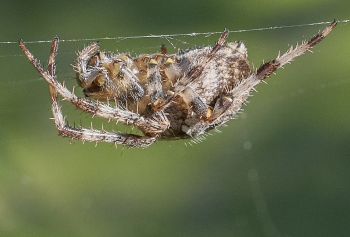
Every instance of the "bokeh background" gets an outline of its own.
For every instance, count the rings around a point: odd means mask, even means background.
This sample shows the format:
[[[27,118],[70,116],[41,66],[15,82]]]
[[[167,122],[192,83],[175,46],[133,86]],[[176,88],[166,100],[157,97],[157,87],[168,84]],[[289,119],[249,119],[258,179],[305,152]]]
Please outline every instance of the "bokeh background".
[[[21,37],[26,41],[50,40],[57,35],[64,39],[78,39],[222,31],[225,27],[233,31],[275,26],[292,25],[350,19],[350,2],[325,0],[293,1],[190,1],[139,0],[119,1],[39,1],[1,0],[0,15],[0,154],[0,236],[282,236],[349,236],[350,230],[350,59],[350,23],[342,23],[321,43],[314,48],[314,54],[307,53],[267,80],[268,86],[261,83],[238,119],[233,120],[199,144],[185,145],[185,141],[159,142],[146,149],[130,149],[103,144],[74,142],[70,144],[69,139],[58,137],[51,116],[48,87],[24,56],[16,43]],[[287,50],[290,45],[310,37],[327,26],[320,25],[235,33],[229,34],[229,40],[243,40],[248,48],[250,61],[259,67],[262,60],[273,59],[279,51]],[[169,52],[198,45],[214,44],[220,34],[206,36],[121,40],[100,40],[101,48],[110,51],[127,51],[133,55],[158,52],[160,43],[167,44]],[[75,58],[75,52],[91,41],[61,42],[58,57],[58,78],[70,87],[76,84],[71,66]],[[62,101],[68,121],[87,126],[91,123],[91,116],[78,111]],[[46,65],[50,43],[32,43],[27,46]],[[94,127],[99,128],[104,120],[94,119]],[[131,130],[124,127],[116,127],[126,132]]]

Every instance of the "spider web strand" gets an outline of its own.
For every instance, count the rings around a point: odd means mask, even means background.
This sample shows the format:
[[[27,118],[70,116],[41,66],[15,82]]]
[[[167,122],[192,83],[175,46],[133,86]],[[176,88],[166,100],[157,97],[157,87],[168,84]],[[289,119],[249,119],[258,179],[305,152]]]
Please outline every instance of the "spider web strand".
[[[218,32],[202,32],[184,33],[172,34],[156,35],[150,34],[152,35],[134,36],[109,37],[94,38],[72,39],[61,39],[60,42],[71,42],[88,41],[111,40],[115,40],[120,41],[128,39],[151,38],[164,38],[168,41],[173,37],[185,36],[189,37],[201,35],[205,35],[205,38],[215,34],[221,34],[222,31]],[[237,30],[227,31],[230,33],[236,33],[247,32],[258,31],[271,30],[287,28],[302,27],[306,26],[323,25],[329,24],[332,22],[315,22],[317,23],[298,24],[294,25],[276,26],[258,28],[248,29]],[[26,41],[26,44],[43,43],[51,43],[53,40],[39,40],[35,41]],[[0,44],[18,44],[18,41],[0,41]],[[341,20],[337,23],[348,23],[350,20]]]

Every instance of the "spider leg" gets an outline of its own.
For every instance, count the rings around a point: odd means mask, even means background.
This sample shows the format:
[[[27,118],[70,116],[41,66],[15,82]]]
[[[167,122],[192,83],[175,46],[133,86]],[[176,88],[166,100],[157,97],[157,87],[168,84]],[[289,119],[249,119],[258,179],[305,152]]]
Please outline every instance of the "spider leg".
[[[187,75],[182,78],[175,84],[175,88],[177,88],[173,91],[176,93],[180,93],[181,91],[185,90],[186,87],[190,86],[190,83],[199,77],[204,69],[207,63],[212,60],[217,51],[222,47],[225,42],[228,35],[228,30],[225,29],[224,31],[215,45],[212,49],[208,54],[206,58],[200,65],[195,67],[191,69]]]
[[[150,101],[152,106],[157,105],[158,101],[163,99],[162,80],[162,78],[160,74],[160,68],[158,63],[156,59],[152,58],[151,58],[148,63],[147,68],[147,79],[148,83],[147,88],[147,93],[150,97]]]
[[[295,58],[303,54],[307,51],[310,51],[311,48],[318,43],[325,37],[330,33],[337,24],[338,23],[334,20],[332,23],[321,32],[320,32],[307,41],[303,41],[301,45],[297,45],[294,49],[293,46],[285,53],[282,56],[278,55],[277,58],[264,64],[254,73],[250,76],[247,80],[261,81],[266,78],[268,77],[275,71],[279,68],[282,68],[285,64],[289,63]]]
[[[113,108],[107,105],[99,103],[95,103],[86,99],[77,97],[65,87],[56,80],[55,71],[55,58],[57,51],[59,39],[55,38],[52,44],[49,60],[48,71],[44,70],[37,59],[32,55],[25,45],[22,40],[19,43],[21,48],[27,57],[38,71],[49,84],[50,93],[52,102],[52,110],[54,117],[55,123],[60,135],[85,141],[106,142],[112,142],[116,144],[122,144],[127,146],[146,147],[153,143],[156,140],[159,133],[164,131],[168,126],[167,120],[163,113],[157,113],[153,118],[145,118],[135,113],[117,108]],[[141,136],[130,134],[115,133],[92,129],[76,128],[65,124],[64,117],[57,100],[57,93],[80,109],[98,116],[122,122],[125,124],[135,124],[141,131],[145,132],[148,136]]]
[[[87,46],[80,52],[78,52],[77,56],[78,56],[73,67],[79,77],[81,81],[86,81],[89,79],[87,79],[89,74],[87,71],[87,66],[89,59],[97,53],[99,49],[99,46],[97,42],[93,42]]]
[[[117,108],[114,108],[108,105],[101,103],[96,103],[90,100],[83,98],[78,97],[57,81],[56,76],[52,75],[47,71],[44,70],[37,59],[33,56],[27,48],[22,39],[19,43],[22,50],[33,65],[36,69],[49,84],[54,87],[57,92],[66,100],[74,104],[77,108],[94,115],[108,119],[114,120],[126,124],[132,124],[136,122],[141,117],[138,114],[128,111]],[[54,49],[57,47],[59,39],[55,38],[52,44],[52,48]],[[55,55],[51,53],[50,57],[52,61]],[[53,68],[55,66],[50,66]]]
[[[204,69],[208,62],[212,60],[214,56],[218,51],[224,44],[227,38],[228,34],[228,30],[225,29],[224,31],[215,45],[201,64],[193,68],[184,76],[177,81],[174,86],[172,91],[168,91],[170,95],[165,99],[157,103],[156,111],[162,110],[173,101],[176,96],[182,96],[185,102],[190,105],[192,109],[200,118],[205,120],[211,116],[211,109],[204,102],[202,98],[199,97],[191,87],[191,83],[197,79],[202,73]]]
[[[141,136],[130,134],[126,134],[115,132],[109,132],[102,130],[79,128],[72,127],[65,123],[63,115],[57,100],[57,95],[56,91],[54,87],[50,86],[50,92],[52,103],[52,110],[54,117],[55,122],[59,135],[70,138],[84,141],[95,142],[107,142],[116,144],[120,144],[131,147],[147,147],[156,141],[157,137],[147,136]]]
[[[217,125],[222,123],[228,120],[228,117],[234,116],[240,109],[242,105],[247,99],[251,91],[258,84],[263,80],[271,75],[275,71],[279,68],[281,68],[286,64],[291,62],[295,58],[310,50],[314,46],[330,33],[337,24],[334,20],[330,25],[307,41],[303,41],[301,45],[297,45],[295,48],[291,47],[287,52],[282,55],[278,54],[277,58],[273,60],[263,64],[259,69],[254,72],[247,78],[243,80],[227,94],[218,99],[214,107],[213,112],[209,120],[213,124]]]
[[[79,140],[93,142],[107,142],[116,144],[120,144],[131,147],[147,147],[156,141],[157,137],[145,136],[141,136],[130,134],[126,134],[115,132],[109,132],[102,130],[79,128],[72,127],[65,123],[60,106],[57,100],[57,93],[53,86],[50,85],[50,92],[52,103],[52,112],[54,116],[55,125],[60,135],[66,137]]]
[[[181,93],[184,99],[191,107],[194,112],[203,120],[207,120],[212,115],[212,110],[195,91],[191,89],[190,84],[195,80],[201,75],[207,63],[212,60],[214,56],[218,51],[222,47],[226,40],[228,35],[228,30],[225,29],[224,31],[215,45],[209,53],[206,58],[204,62],[200,65],[194,68],[190,71],[188,75],[178,82],[180,84],[175,86],[175,88],[179,88],[176,93]]]
[[[317,34],[308,41],[303,42],[302,44],[294,48],[290,48],[287,52],[273,60],[264,64],[257,70],[245,79],[244,79],[230,91],[224,95],[223,95],[217,100],[210,117],[206,120],[202,120],[192,127],[186,132],[189,136],[195,137],[200,135],[210,128],[219,126],[235,116],[250,95],[251,90],[264,79],[273,73],[277,69],[290,62],[295,58],[308,51],[330,33],[336,25],[337,21],[334,21],[326,28],[321,32]]]

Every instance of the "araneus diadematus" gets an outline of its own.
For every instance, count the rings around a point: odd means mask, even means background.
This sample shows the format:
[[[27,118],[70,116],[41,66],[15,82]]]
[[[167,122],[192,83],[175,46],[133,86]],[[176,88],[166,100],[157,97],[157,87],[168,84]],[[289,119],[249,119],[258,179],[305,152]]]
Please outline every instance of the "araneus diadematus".
[[[18,43],[25,54],[42,76],[49,84],[55,123],[60,135],[85,141],[108,142],[133,147],[147,147],[158,139],[173,139],[197,137],[214,128],[223,124],[235,116],[242,106],[255,86],[279,68],[310,49],[328,35],[336,25],[335,20],[326,28],[310,39],[280,55],[275,59],[263,64],[258,70],[251,70],[247,57],[247,50],[242,41],[225,43],[229,31],[224,31],[214,47],[209,46],[184,50],[174,54],[159,53],[150,55],[146,54],[133,58],[127,54],[117,54],[100,51],[97,43],[93,43],[85,47],[78,55],[73,68],[77,73],[77,80],[87,97],[94,99],[79,98],[58,81],[55,74],[55,57],[57,53],[59,38],[53,40],[47,71],[43,69],[38,60],[31,54],[22,40]],[[79,109],[97,116],[135,126],[141,131],[144,135],[126,134],[93,129],[75,128],[66,124],[57,100],[57,94],[73,104]],[[115,102],[115,106],[110,106],[109,101]]]

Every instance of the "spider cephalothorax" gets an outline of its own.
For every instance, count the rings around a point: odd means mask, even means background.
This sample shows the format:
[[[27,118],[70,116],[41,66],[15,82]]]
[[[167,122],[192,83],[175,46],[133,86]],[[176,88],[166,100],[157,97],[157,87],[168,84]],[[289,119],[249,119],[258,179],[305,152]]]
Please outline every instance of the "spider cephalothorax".
[[[209,46],[184,50],[174,54],[167,54],[163,48],[162,53],[142,55],[134,58],[127,54],[117,54],[100,51],[97,43],[92,43],[79,52],[74,65],[78,83],[83,89],[85,95],[88,99],[78,97],[57,81],[55,73],[55,60],[59,39],[55,38],[53,42],[49,62],[48,70],[44,70],[21,40],[19,44],[26,55],[43,77],[50,85],[50,92],[52,100],[52,108],[57,129],[61,135],[86,141],[105,142],[111,142],[128,146],[143,147],[148,146],[158,139],[174,139],[195,137],[203,134],[207,131],[221,125],[235,116],[249,96],[254,87],[276,70],[311,48],[329,34],[336,25],[335,20],[327,28],[310,39],[280,55],[275,59],[263,64],[258,70],[251,70],[247,58],[247,50],[242,41],[225,43],[229,32],[225,30],[214,47]],[[144,135],[127,134],[80,128],[75,128],[65,124],[64,119],[57,101],[57,93],[80,109],[96,116],[136,126]],[[110,106],[109,101],[115,102],[116,106]]]

